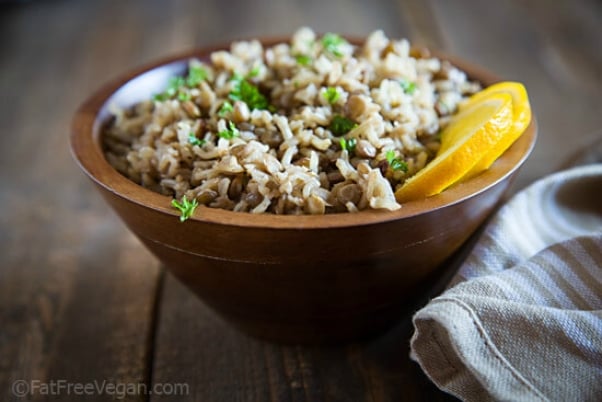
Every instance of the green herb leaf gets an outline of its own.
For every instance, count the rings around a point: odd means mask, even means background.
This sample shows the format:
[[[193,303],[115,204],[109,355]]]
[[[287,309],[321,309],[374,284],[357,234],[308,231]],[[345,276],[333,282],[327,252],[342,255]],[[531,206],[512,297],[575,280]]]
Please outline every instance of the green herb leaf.
[[[235,137],[239,136],[239,131],[236,126],[231,120],[229,123],[228,121],[228,128],[219,132],[218,131],[218,136],[222,138],[228,139],[232,139]]]
[[[230,102],[226,101],[225,101],[220,108],[218,112],[219,117],[223,117],[234,110],[233,107],[233,106]]]
[[[335,115],[332,119],[330,124],[328,128],[335,136],[341,136],[347,133],[353,129],[358,126],[358,124],[347,118],[343,116],[339,115]]]
[[[175,208],[179,210],[181,214],[180,221],[183,222],[192,216],[194,211],[198,205],[198,201],[194,198],[192,201],[188,201],[184,195],[180,203],[175,199],[172,200],[171,205]]]
[[[205,144],[206,141],[202,139],[197,138],[196,135],[192,132],[190,132],[188,138],[188,142],[193,145],[201,146]]]
[[[264,110],[269,108],[269,103],[267,99],[259,90],[256,86],[249,82],[240,75],[235,73],[231,80],[233,83],[231,91],[229,94],[229,99],[236,101],[242,101],[246,103],[252,111],[254,109]]]
[[[165,91],[159,94],[153,95],[153,99],[157,101],[164,101],[170,99],[174,97],[179,93],[180,89],[186,85],[186,81],[184,77],[176,76],[169,79],[167,87]]]
[[[397,171],[402,170],[400,171],[406,172],[408,171],[408,167],[406,162],[396,158],[395,153],[393,150],[389,150],[386,154],[386,158],[389,165],[392,170]]]
[[[392,163],[390,162],[395,159],[395,152],[392,150],[388,150],[386,154],[386,159],[388,163]]]
[[[178,100],[185,102],[186,101],[190,100],[191,98],[190,94],[187,92],[179,92],[178,96]]]
[[[206,70],[201,66],[190,66],[189,69],[188,75],[186,79],[186,85],[189,87],[195,87],[199,85],[203,81],[207,78],[208,74]]]
[[[238,73],[234,73],[231,78],[232,86],[231,85],[231,90],[229,94],[229,98],[236,101],[237,100],[241,101],[242,100],[241,91],[241,85],[243,81],[245,81],[244,77]]]
[[[322,37],[321,42],[324,50],[334,56],[339,58],[343,56],[343,54],[340,48],[343,45],[347,44],[347,41],[340,36],[336,34],[332,33],[327,33]]]
[[[340,94],[336,88],[334,87],[328,87],[323,94],[324,98],[331,104],[334,104],[340,98]]]
[[[416,85],[414,82],[410,82],[404,79],[402,79],[399,81],[400,85],[405,93],[411,95],[416,91]]]
[[[179,76],[175,77],[171,77],[168,82],[168,86],[165,92],[166,95],[171,98],[172,97],[176,95],[180,88],[181,87],[185,86],[186,83],[184,78]]]
[[[311,64],[312,60],[310,56],[301,54],[299,54],[295,56],[295,57],[297,64],[304,66]]]
[[[347,150],[350,154],[354,152],[357,144],[357,139],[353,138],[348,139],[342,138],[340,140],[340,145],[342,150]]]
[[[258,76],[259,72],[260,72],[260,68],[259,66],[255,66],[248,74],[248,77],[251,78]]]
[[[244,78],[240,73],[236,72],[234,72],[230,80],[231,81],[234,83],[234,87],[235,87],[240,84],[240,82],[244,80]]]

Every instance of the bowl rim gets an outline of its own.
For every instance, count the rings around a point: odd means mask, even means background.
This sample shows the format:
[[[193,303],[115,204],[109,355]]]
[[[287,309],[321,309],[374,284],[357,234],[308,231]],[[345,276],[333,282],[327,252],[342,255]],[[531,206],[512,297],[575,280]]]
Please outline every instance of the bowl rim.
[[[518,139],[489,169],[474,177],[451,186],[439,194],[422,199],[405,202],[397,211],[379,210],[363,210],[356,213],[339,213],[320,215],[282,215],[262,213],[237,212],[200,205],[184,224],[216,224],[243,227],[285,229],[322,229],[369,225],[395,221],[428,213],[460,203],[490,189],[520,168],[533,150],[537,135],[537,123],[534,113],[530,124]],[[71,121],[70,146],[72,157],[87,176],[97,185],[122,199],[157,212],[179,218],[179,212],[171,206],[172,197],[157,193],[134,182],[119,173],[105,158],[100,139],[100,130],[104,122],[100,121],[100,111],[105,109],[112,95],[138,76],[171,63],[184,62],[192,58],[207,58],[213,51],[229,49],[231,42],[196,48],[149,62],[129,70],[103,85],[89,96],[78,108]],[[501,80],[498,76],[475,64],[437,50],[429,49],[432,55],[443,60],[447,60],[464,71],[470,78],[475,79],[488,86]],[[289,37],[257,38],[264,47],[288,41]],[[363,43],[363,38],[344,36],[353,44]]]

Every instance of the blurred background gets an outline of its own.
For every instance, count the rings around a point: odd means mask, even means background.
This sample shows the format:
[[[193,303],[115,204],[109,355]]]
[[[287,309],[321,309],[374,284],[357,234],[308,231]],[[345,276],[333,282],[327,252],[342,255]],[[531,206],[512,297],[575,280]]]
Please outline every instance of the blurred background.
[[[562,167],[578,150],[602,138],[602,51],[602,2],[596,0],[339,0],[34,0],[0,2],[0,400],[13,399],[7,387],[18,378],[66,378],[72,380],[115,378],[121,381],[189,381],[198,400],[248,400],[267,400],[266,395],[276,395],[275,400],[359,400],[357,394],[373,401],[434,399],[438,392],[407,357],[407,339],[390,337],[373,344],[327,351],[281,348],[248,340],[225,326],[176,281],[171,278],[108,209],[70,157],[68,142],[70,121],[79,104],[103,84],[131,68],[196,47],[256,36],[288,35],[304,24],[318,31],[363,36],[379,28],[393,38],[407,37],[415,44],[443,50],[491,70],[504,79],[521,81],[526,85],[539,126],[539,142],[514,185],[518,189]],[[193,347],[205,344],[217,345],[216,351]],[[264,377],[265,367],[271,367],[272,377]]]

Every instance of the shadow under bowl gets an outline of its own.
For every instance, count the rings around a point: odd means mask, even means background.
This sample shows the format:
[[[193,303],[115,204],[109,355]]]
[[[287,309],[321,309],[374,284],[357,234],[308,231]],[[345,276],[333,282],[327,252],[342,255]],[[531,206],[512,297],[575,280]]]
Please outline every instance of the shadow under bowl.
[[[293,343],[329,343],[361,338],[381,332],[398,322],[411,302],[440,271],[444,262],[458,250],[491,213],[534,146],[536,135],[535,119],[520,138],[486,171],[435,196],[406,203],[398,211],[366,211],[318,216],[288,216],[234,212],[200,206],[191,219],[181,224],[177,211],[170,206],[171,198],[145,189],[118,173],[105,159],[100,139],[102,127],[110,117],[109,105],[129,106],[163,90],[169,77],[184,73],[191,57],[206,59],[211,52],[225,47],[219,46],[194,51],[154,63],[127,73],[103,87],[83,103],[74,117],[71,135],[72,154],[82,169],[129,228],[174,275],[224,318],[246,333],[274,341]],[[500,80],[494,75],[459,59],[438,54],[466,72],[470,78],[487,85]],[[280,40],[263,41],[267,46]]]

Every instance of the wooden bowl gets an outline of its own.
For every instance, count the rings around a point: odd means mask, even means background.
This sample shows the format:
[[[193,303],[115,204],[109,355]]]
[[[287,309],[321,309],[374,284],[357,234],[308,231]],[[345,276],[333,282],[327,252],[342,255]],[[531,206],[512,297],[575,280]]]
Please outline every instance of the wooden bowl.
[[[185,72],[190,57],[206,58],[212,51],[228,47],[219,46],[195,51],[154,63],[127,73],[103,87],[83,103],[74,117],[71,135],[72,152],[81,169],[89,176],[105,199],[132,231],[172,273],[225,319],[249,334],[277,341],[299,343],[333,342],[364,337],[382,331],[396,323],[423,284],[437,275],[442,263],[458,250],[491,213],[534,146],[537,125],[533,122],[519,139],[490,169],[478,176],[430,198],[406,203],[396,212],[371,211],[320,216],[284,216],[235,212],[200,206],[192,218],[181,224],[178,212],[170,206],[171,198],[147,190],[119,174],[106,160],[101,147],[100,134],[102,126],[109,117],[108,104],[128,106],[162,91],[169,77]],[[460,59],[437,55],[450,61],[486,86],[499,80],[493,75]],[[283,39],[264,41],[267,46]]]

